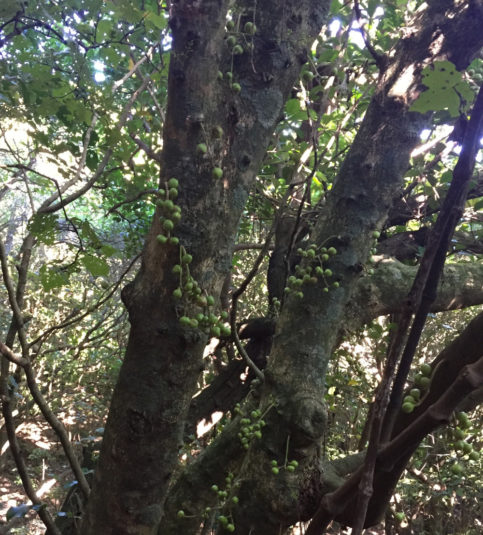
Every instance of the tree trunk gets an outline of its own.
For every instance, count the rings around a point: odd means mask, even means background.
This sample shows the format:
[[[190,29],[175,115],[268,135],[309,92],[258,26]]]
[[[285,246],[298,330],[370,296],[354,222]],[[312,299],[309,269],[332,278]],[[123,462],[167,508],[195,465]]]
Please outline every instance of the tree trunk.
[[[170,21],[173,37],[168,89],[169,96],[165,127],[160,183],[162,189],[173,176],[179,181],[179,197],[175,200],[183,215],[174,233],[193,260],[189,267],[191,275],[205,292],[218,298],[223,281],[231,265],[231,255],[240,216],[271,135],[313,40],[319,32],[327,14],[329,1],[303,0],[288,8],[275,0],[259,3],[254,11],[252,2],[240,2],[240,29],[248,21],[255,21],[254,49],[235,56],[224,40],[226,15],[229,2],[225,0],[207,0],[203,2],[180,0],[172,3]],[[161,245],[156,237],[164,233],[160,217],[167,214],[158,209],[144,248],[142,267],[134,282],[123,290],[123,299],[129,312],[131,330],[125,358],[113,396],[94,485],[81,528],[82,535],[156,533],[163,511],[163,505],[176,462],[186,416],[202,365],[202,356],[207,337],[201,329],[180,325],[179,316],[192,316],[208,308],[195,305],[187,299],[175,300],[172,293],[180,283],[171,268],[180,261],[180,247],[169,243]],[[233,63],[232,84],[225,78]],[[223,170],[223,177],[212,174],[215,167]],[[218,80],[218,71],[224,72],[224,80]]]

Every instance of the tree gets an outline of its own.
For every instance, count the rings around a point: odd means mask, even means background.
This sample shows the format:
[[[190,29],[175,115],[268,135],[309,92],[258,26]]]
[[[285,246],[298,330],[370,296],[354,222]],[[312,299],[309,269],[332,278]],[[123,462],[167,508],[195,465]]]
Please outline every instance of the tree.
[[[428,313],[482,304],[481,233],[481,176],[473,173],[481,122],[481,92],[473,107],[482,64],[474,60],[482,46],[482,2],[356,2],[354,7],[337,2],[302,0],[296,3],[231,1],[111,2],[73,1],[64,4],[11,2],[4,9],[0,43],[3,51],[2,109],[11,124],[29,124],[29,143],[23,152],[5,141],[5,189],[19,181],[30,195],[29,226],[19,253],[18,276],[12,276],[6,247],[2,246],[2,271],[13,316],[2,346],[2,404],[11,447],[14,451],[8,361],[24,369],[29,387],[44,415],[62,435],[62,429],[35,386],[33,348],[46,337],[27,333],[23,313],[31,252],[39,241],[52,245],[59,231],[59,213],[75,239],[73,257],[37,272],[46,291],[71,283],[80,268],[95,278],[107,276],[114,245],[97,234],[87,215],[99,201],[117,215],[120,229],[131,225],[132,244],[122,244],[123,270],[136,252],[136,238],[146,231],[138,273],[121,291],[131,329],[112,399],[91,492],[72,453],[69,458],[87,499],[80,534],[200,532],[279,533],[297,522],[314,519],[307,532],[320,533],[333,518],[347,526],[372,525],[381,519],[400,475],[423,438],[446,421],[469,394],[477,399],[482,377],[481,342],[483,316],[478,314],[426,370],[425,394],[401,411],[401,401],[415,347],[404,345],[411,318],[415,318],[408,340],[414,345]],[[320,450],[327,424],[325,389],[329,360],[345,338],[382,314],[391,316],[387,357],[381,356],[382,383],[378,388],[366,461],[360,452],[338,461],[323,458]],[[180,465],[179,450],[184,431],[218,407],[233,418],[190,464]],[[228,278],[243,227],[255,213],[262,221],[260,252],[245,280],[234,290]],[[267,316],[254,322],[239,316],[240,299],[269,252]],[[204,365],[204,350],[211,337],[218,339],[229,360],[199,397],[193,399]],[[454,160],[436,143],[417,156],[424,129],[439,135],[446,125],[455,126],[452,136],[463,152],[450,187]],[[52,160],[63,180],[54,179],[35,164],[40,157]],[[221,403],[216,395],[231,374],[233,390]],[[350,38],[356,21],[366,46],[362,50]],[[98,84],[91,78],[95,61],[108,81]],[[327,25],[335,17],[341,22],[339,33],[332,35]],[[434,297],[444,257],[450,258]],[[38,511],[55,534],[47,511]],[[37,500],[24,476],[30,499]],[[463,213],[465,195],[472,199]]]

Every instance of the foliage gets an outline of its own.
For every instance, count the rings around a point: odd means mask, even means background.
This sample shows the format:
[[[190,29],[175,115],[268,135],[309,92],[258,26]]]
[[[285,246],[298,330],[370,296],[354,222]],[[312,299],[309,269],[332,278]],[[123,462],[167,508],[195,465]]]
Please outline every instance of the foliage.
[[[79,444],[103,426],[128,343],[128,316],[121,302],[121,289],[133,280],[155,214],[162,213],[163,233],[157,235],[158,245],[172,244],[178,202],[185,202],[190,192],[159,181],[164,175],[162,151],[167,142],[168,76],[173,44],[168,22],[170,2],[147,0],[74,0],[36,3],[11,0],[0,7],[0,224],[4,261],[2,299],[11,306],[0,311],[1,340],[32,363],[38,387],[55,414],[60,412]],[[255,319],[264,317],[276,322],[280,309],[294,293],[302,299],[323,279],[328,293],[340,287],[325,264],[338,254],[336,248],[312,245],[319,215],[329,200],[343,163],[364,120],[380,76],[378,58],[396,46],[423,2],[366,1],[355,4],[333,0],[328,21],[315,41],[278,119],[244,205],[231,260],[231,278],[216,298],[202,289],[187,267],[191,262],[190,249],[179,248],[179,270],[158,268],[178,277],[173,294],[180,307],[193,306],[192,317],[177,313],[183,327],[197,329],[195,306],[204,307],[198,322],[208,322],[204,369],[198,381],[199,398],[238,362],[232,392],[213,404],[191,425],[210,418],[217,408],[224,414],[220,424],[209,433],[183,445],[180,472],[235,421],[241,403],[250,410],[257,396],[252,369],[240,363],[240,343],[224,323],[232,312],[231,327],[247,326]],[[368,263],[360,268],[362,277],[376,282],[382,259],[396,259],[409,267],[418,267],[427,243],[422,237],[433,226],[450,183],[463,138],[453,128],[456,119],[465,124],[483,75],[482,59],[476,59],[461,73],[448,59],[422,67],[421,91],[409,111],[433,116],[430,128],[420,132],[421,144],[412,154],[402,190],[383,227],[372,234]],[[472,450],[460,450],[457,419],[430,434],[413,455],[394,495],[385,522],[401,534],[405,529],[420,533],[464,533],[477,528],[482,456],[470,454],[482,450],[482,410],[471,404],[465,438]],[[353,455],[367,446],[369,412],[384,369],[386,354],[399,310],[377,318],[368,311],[366,320],[349,324],[333,353],[325,381],[324,399],[329,413],[321,456],[327,462]],[[481,264],[483,234],[481,169],[470,187],[468,200],[447,254],[447,264],[455,269]],[[440,310],[469,307],[463,281],[457,291],[459,304],[443,303],[425,330],[407,386],[423,363],[431,363],[479,310],[472,308],[447,315]],[[2,360],[2,392],[18,410],[18,422],[40,412],[32,398],[21,369]],[[269,254],[258,257],[265,243],[273,252],[279,246],[278,225],[287,220],[295,221],[285,262],[294,280],[282,281],[285,294],[279,295],[271,288]],[[231,67],[234,72],[238,56],[253,51],[257,29],[235,6],[228,14],[225,41],[233,37]],[[202,131],[195,155],[202,163],[212,158],[225,130]],[[263,434],[256,409],[242,444],[256,444]],[[21,504],[8,510],[6,520],[25,516],[31,509],[44,513],[45,506]],[[232,301],[233,292],[242,286],[258,258],[259,268],[237,302]],[[220,509],[236,496],[237,474],[230,478]],[[453,509],[460,515],[450,527],[437,524],[444,512]],[[15,285],[22,318],[17,317],[7,281]],[[267,346],[256,351],[256,366],[265,365]],[[233,518],[218,514],[217,521],[233,532]],[[225,170],[215,166],[211,176],[218,182],[226,181]],[[296,462],[287,458],[271,469],[294,467]],[[202,221],[193,221],[201,240],[206,238]],[[246,88],[230,78],[229,89],[236,93]],[[35,465],[42,461],[32,453],[27,461]],[[204,124],[191,114],[186,122]],[[178,520],[185,520],[185,509],[178,510]]]

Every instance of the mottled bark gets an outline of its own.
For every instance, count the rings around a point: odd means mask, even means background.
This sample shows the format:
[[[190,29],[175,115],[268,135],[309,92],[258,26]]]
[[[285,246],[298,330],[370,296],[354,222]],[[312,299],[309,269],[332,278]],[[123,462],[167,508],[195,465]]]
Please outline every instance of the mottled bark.
[[[428,124],[429,118],[407,111],[421,90],[420,76],[423,66],[436,60],[449,59],[460,69],[466,67],[483,44],[483,38],[479,29],[482,21],[481,4],[476,2],[455,6],[453,2],[431,2],[427,8],[419,13],[409,35],[400,41],[379,81],[376,91],[359,131],[323,207],[310,240],[320,246],[335,246],[338,252],[328,265],[335,275],[333,279],[338,285],[325,294],[322,283],[310,287],[301,299],[291,295],[286,299],[279,319],[262,392],[261,411],[269,410],[265,418],[268,424],[263,433],[263,439],[249,449],[240,473],[239,506],[230,509],[238,533],[271,535],[279,533],[298,520],[310,518],[321,495],[318,468],[318,447],[324,432],[325,410],[323,401],[324,383],[328,361],[344,327],[348,307],[369,254],[373,231],[381,228],[402,185],[402,179],[408,166],[410,153],[419,141],[419,132]],[[299,461],[300,467],[294,474],[284,470],[276,476],[271,473],[270,461],[274,459],[282,466],[286,457]],[[224,467],[219,466],[215,471],[217,478]],[[166,527],[160,533],[171,533]]]
[[[245,21],[255,21],[254,49],[234,56],[225,39],[225,19],[229,2],[224,0],[172,1],[170,22],[173,38],[168,88],[169,97],[164,132],[160,186],[175,176],[179,182],[179,196],[175,203],[182,209],[182,218],[174,232],[193,259],[189,272],[206,292],[218,296],[231,263],[231,254],[241,213],[272,133],[313,40],[320,30],[328,10],[329,1],[303,0],[287,7],[274,0],[259,3],[253,12],[253,2],[240,2],[242,28]],[[162,230],[158,210],[145,244],[141,270],[132,284],[124,289],[123,298],[129,312],[131,330],[125,358],[113,396],[99,463],[91,496],[81,529],[83,535],[155,534],[163,512],[163,505],[176,462],[185,419],[202,365],[202,353],[207,338],[200,330],[180,326],[177,316],[198,312],[192,308],[186,310],[173,299],[172,293],[178,283],[171,271],[179,256],[178,246],[159,244],[156,237]],[[223,178],[213,178],[213,167],[223,168]],[[238,91],[227,80],[226,71],[232,72]],[[201,142],[207,145],[205,155],[196,148]],[[218,71],[224,72],[224,80],[218,80]]]

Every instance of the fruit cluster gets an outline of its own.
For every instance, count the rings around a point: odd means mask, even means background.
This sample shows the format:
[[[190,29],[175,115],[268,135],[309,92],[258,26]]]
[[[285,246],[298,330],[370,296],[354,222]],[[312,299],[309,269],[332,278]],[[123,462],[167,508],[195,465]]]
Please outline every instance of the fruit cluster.
[[[173,199],[176,199],[178,195],[178,180],[175,178],[171,178],[167,183],[167,189],[159,189],[158,196],[157,205],[160,209],[162,214],[160,218],[160,221],[163,233],[156,236],[157,241],[162,244],[169,243],[175,245],[179,244],[179,238],[170,235],[176,224],[181,218],[181,208],[174,203]]]
[[[251,441],[256,438],[261,440],[262,434],[261,430],[266,424],[262,418],[262,414],[260,410],[256,409],[251,411],[249,416],[241,418],[240,422],[241,426],[238,436],[244,449],[248,449]],[[242,412],[239,403],[235,407],[234,412],[238,414]]]
[[[173,297],[177,300],[184,300],[185,308],[200,307],[204,310],[191,317],[183,315],[179,318],[179,322],[183,327],[199,328],[204,332],[214,337],[228,337],[231,333],[230,327],[225,323],[229,315],[224,311],[218,316],[213,313],[215,302],[214,297],[203,292],[197,281],[190,274],[189,266],[193,259],[182,244],[179,248],[179,262],[173,266],[172,273],[179,276],[179,285],[173,292]],[[181,217],[181,208],[172,201],[178,196],[178,182],[177,178],[171,178],[167,183],[167,188],[159,191],[159,198],[156,203],[162,213],[160,220],[162,228],[165,233],[156,236],[157,241],[162,244],[179,245],[179,238],[171,235],[172,230]]]
[[[298,461],[294,460],[292,460],[287,463],[282,467],[278,466],[278,462],[276,460],[272,460],[271,463],[271,470],[274,475],[278,475],[280,472],[281,467],[282,468],[286,468],[284,469],[289,472],[294,472],[298,466],[299,465]]]
[[[402,403],[401,410],[406,413],[411,413],[421,400],[421,395],[429,386],[431,382],[432,368],[429,364],[425,363],[420,366],[418,373],[415,376],[414,382],[416,386],[410,390],[409,394],[405,396]]]
[[[460,412],[455,414],[454,426],[451,431],[452,441],[452,448],[458,457],[472,461],[478,461],[480,458],[480,453],[474,449],[472,444],[467,441],[467,430],[471,427],[471,423],[466,413]],[[459,476],[464,474],[464,469],[463,465],[456,461],[452,465],[450,469],[452,473]]]
[[[333,276],[332,271],[328,268],[324,268],[324,264],[333,256],[337,254],[337,250],[333,247],[326,248],[326,247],[317,248],[316,244],[312,244],[305,250],[298,248],[297,252],[301,257],[308,260],[303,268],[300,264],[295,266],[296,275],[289,276],[287,280],[287,285],[284,291],[287,294],[293,293],[298,298],[303,298],[302,285],[316,285],[321,279],[325,284],[323,291],[328,292],[330,287],[326,279]],[[339,282],[335,281],[330,285],[335,288],[339,287]]]

